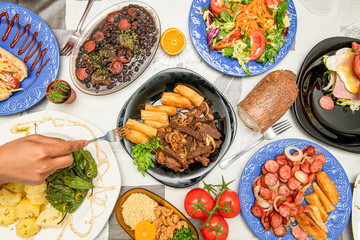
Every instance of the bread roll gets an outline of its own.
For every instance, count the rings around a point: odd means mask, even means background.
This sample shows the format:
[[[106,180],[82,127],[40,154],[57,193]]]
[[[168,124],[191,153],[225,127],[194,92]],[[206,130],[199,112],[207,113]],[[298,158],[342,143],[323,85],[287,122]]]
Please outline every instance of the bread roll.
[[[291,70],[279,70],[270,73],[263,78],[245,98],[244,100],[239,103],[237,107],[239,116],[248,127],[256,131],[260,131],[262,133],[275,123],[279,119],[281,118],[294,102],[298,94],[298,90],[296,82],[296,76]]]

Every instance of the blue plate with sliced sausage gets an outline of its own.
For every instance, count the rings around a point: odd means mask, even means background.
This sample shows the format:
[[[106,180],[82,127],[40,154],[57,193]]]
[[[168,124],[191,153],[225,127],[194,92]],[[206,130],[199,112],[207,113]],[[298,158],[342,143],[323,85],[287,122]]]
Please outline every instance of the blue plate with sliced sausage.
[[[285,147],[295,147],[299,149],[302,149],[310,145],[316,149],[317,153],[320,152],[326,157],[326,160],[321,171],[324,171],[334,183],[339,193],[339,203],[335,205],[335,210],[328,213],[329,219],[325,224],[328,230],[327,239],[333,239],[335,240],[340,236],[348,222],[351,214],[352,198],[352,190],[347,176],[341,165],[331,153],[321,146],[315,143],[306,140],[298,139],[282,139],[266,145],[256,152],[249,160],[242,173],[239,186],[239,196],[242,208],[242,214],[249,227],[256,236],[260,239],[295,239],[291,232],[290,227],[286,227],[288,231],[284,237],[279,237],[270,231],[265,231],[262,223],[259,217],[254,216],[252,213],[252,208],[255,202],[255,198],[253,190],[253,183],[258,176],[262,173],[262,167],[268,160],[275,159],[278,155],[284,153]],[[305,194],[306,195],[313,191],[310,187]],[[277,176],[283,175],[279,172],[274,174]],[[303,205],[307,205],[305,199],[301,204]],[[310,236],[308,239],[312,239]]]

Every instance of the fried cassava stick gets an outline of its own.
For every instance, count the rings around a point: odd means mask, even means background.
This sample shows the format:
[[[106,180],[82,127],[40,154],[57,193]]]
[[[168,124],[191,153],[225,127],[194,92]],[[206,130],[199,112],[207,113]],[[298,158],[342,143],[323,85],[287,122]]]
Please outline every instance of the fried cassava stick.
[[[335,184],[329,177],[325,172],[320,172],[316,173],[316,180],[318,184],[321,189],[325,194],[333,205],[336,205],[339,201],[339,194],[336,188]]]
[[[127,127],[134,130],[141,132],[149,137],[155,137],[157,133],[157,129],[148,125],[145,124],[132,119],[128,119],[125,125]]]
[[[178,93],[190,100],[192,104],[196,107],[199,107],[204,100],[204,97],[199,94],[195,91],[189,87],[186,86],[182,84],[180,84],[176,86],[174,90],[175,93]]]
[[[192,105],[189,99],[186,98],[179,94],[175,93],[168,92],[164,92],[161,99],[162,104],[167,105],[174,106],[174,107],[190,109]]]

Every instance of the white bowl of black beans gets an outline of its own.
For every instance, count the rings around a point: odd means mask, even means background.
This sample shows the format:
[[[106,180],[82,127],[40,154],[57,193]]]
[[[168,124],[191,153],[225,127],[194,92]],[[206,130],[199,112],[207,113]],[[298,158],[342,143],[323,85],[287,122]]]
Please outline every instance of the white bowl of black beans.
[[[144,3],[136,1],[126,1],[114,5],[108,8],[95,17],[86,27],[77,41],[70,57],[70,75],[76,87],[83,92],[92,95],[103,95],[115,92],[125,87],[135,80],[147,67],[155,54],[158,47],[161,31],[160,22],[157,14],[150,6]]]

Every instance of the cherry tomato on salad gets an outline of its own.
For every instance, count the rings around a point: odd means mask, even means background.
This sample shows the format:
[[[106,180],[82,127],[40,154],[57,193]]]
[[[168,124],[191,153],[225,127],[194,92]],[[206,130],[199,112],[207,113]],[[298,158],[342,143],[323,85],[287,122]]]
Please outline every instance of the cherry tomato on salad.
[[[221,14],[221,12],[224,8],[229,14],[230,12],[229,8],[226,7],[224,1],[222,0],[211,0],[211,8],[212,12],[218,15],[219,18]]]
[[[250,60],[253,61],[259,59],[262,54],[263,54],[265,47],[265,43],[266,41],[264,33],[260,30],[257,30],[250,33],[250,39],[251,47]]]
[[[207,214],[198,208],[195,212],[196,206],[192,205],[195,204],[200,203],[203,208],[209,211],[213,209],[215,204],[214,200],[209,193],[205,190],[201,188],[195,188],[188,192],[185,198],[184,203],[184,207],[186,211],[189,216],[195,219],[199,219],[206,218]]]
[[[218,50],[222,50],[220,49],[227,47],[233,42],[239,39],[241,34],[241,31],[238,29],[234,29],[229,33],[219,42],[214,46],[214,49]]]
[[[274,10],[276,9],[278,4],[284,0],[265,0],[266,4],[268,7],[273,9]]]
[[[6,78],[7,82],[5,84],[8,89],[8,90],[12,90],[17,89],[20,87],[20,82],[15,78],[9,75],[7,75]]]
[[[205,240],[225,240],[227,237],[229,232],[229,228],[227,223],[225,219],[221,216],[216,214],[213,214],[210,219],[209,224],[212,227],[218,229],[218,231],[216,231],[208,227],[206,227],[200,230],[202,235]],[[204,218],[201,223],[201,225],[205,224],[208,218]]]
[[[218,214],[225,218],[233,218],[239,214],[240,210],[240,202],[237,193],[231,190],[225,190],[223,194],[221,196],[218,203],[219,207],[225,207],[225,205],[231,207],[229,208],[235,211],[235,212],[229,210],[221,209],[217,209]]]

